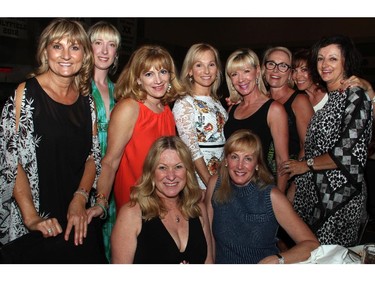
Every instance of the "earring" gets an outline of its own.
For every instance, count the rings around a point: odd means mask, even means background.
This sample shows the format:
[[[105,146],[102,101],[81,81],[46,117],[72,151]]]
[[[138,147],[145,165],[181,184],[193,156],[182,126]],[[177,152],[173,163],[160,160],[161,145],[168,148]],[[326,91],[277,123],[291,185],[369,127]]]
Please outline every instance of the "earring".
[[[255,168],[256,171],[260,170],[259,169],[258,164]]]
[[[190,83],[193,83],[193,76],[189,76],[189,79]]]
[[[260,79],[256,78],[256,85],[259,85],[259,80]]]
[[[228,167],[228,163],[225,163],[225,167]]]
[[[166,92],[169,93],[172,87],[173,86],[169,83],[169,84],[167,88]]]

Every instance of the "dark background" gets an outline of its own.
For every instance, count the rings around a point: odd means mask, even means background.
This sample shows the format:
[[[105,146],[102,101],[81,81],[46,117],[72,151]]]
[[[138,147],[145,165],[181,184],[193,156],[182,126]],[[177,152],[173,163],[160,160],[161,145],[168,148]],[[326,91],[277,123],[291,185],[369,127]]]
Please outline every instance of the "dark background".
[[[239,47],[248,47],[254,50],[260,58],[267,47],[279,45],[287,47],[292,51],[304,47],[309,47],[322,36],[340,33],[350,36],[356,44],[363,57],[363,76],[374,85],[375,79],[375,18],[304,18],[288,17],[242,18],[215,17],[205,18],[163,18],[159,17],[147,18],[110,18],[89,17],[85,18],[73,18],[81,21],[86,28],[100,20],[107,20],[116,26],[122,35],[122,47],[120,51],[119,67],[116,75],[111,78],[115,81],[133,50],[144,43],[153,43],[162,45],[169,50],[175,60],[176,64],[179,70],[185,55],[188,49],[192,44],[200,42],[210,43],[219,50],[223,66],[230,53]],[[37,18],[0,18],[0,100],[4,99],[16,84],[24,80],[26,75],[35,68],[35,54],[38,37],[42,30],[53,18]],[[224,83],[220,90],[222,95],[226,95],[226,87]]]

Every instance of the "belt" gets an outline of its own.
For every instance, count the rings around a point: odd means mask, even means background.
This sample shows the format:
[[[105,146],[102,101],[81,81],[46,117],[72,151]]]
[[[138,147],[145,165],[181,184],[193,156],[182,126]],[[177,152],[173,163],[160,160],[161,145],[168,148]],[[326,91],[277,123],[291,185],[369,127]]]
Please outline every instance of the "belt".
[[[217,145],[199,145],[200,148],[217,148],[224,147],[224,144],[221,144]]]

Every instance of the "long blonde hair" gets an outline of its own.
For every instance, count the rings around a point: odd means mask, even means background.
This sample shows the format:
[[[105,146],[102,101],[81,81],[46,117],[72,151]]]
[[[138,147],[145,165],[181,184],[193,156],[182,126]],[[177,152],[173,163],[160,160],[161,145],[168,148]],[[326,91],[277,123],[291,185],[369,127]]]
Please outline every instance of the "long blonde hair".
[[[262,144],[258,136],[250,131],[251,130],[242,129],[234,132],[229,138],[226,143],[224,147],[224,159],[221,164],[219,170],[219,176],[221,180],[221,184],[219,188],[215,192],[213,197],[216,202],[223,203],[227,202],[230,198],[232,193],[231,180],[228,169],[224,164],[227,158],[230,157],[231,153],[238,151],[251,151],[258,163],[258,168],[250,182],[253,182],[261,188],[269,184],[274,182],[273,176],[269,171],[266,166],[263,158],[262,148]]]
[[[172,57],[166,49],[157,45],[144,45],[137,49],[131,56],[120,75],[115,86],[114,93],[116,100],[127,98],[132,98],[138,101],[144,101],[147,97],[147,93],[143,88],[138,85],[137,80],[142,74],[148,71],[154,66],[157,70],[166,69],[170,74],[170,81],[171,87],[160,101],[165,105],[171,103],[175,100],[178,95],[184,94],[184,88],[179,81],[175,64]]]
[[[167,212],[166,208],[156,192],[156,188],[154,184],[154,180],[155,172],[159,163],[160,156],[165,150],[170,149],[176,151],[179,157],[186,168],[186,176],[187,178],[186,185],[179,195],[179,200],[178,205],[182,214],[186,219],[196,217],[202,215],[198,205],[201,200],[202,192],[199,187],[195,173],[194,163],[192,161],[192,157],[189,149],[181,139],[177,136],[165,136],[157,139],[150,149],[144,163],[142,175],[138,184],[133,187],[131,192],[130,199],[132,205],[139,204],[142,212],[143,219],[149,220],[155,217],[163,217]]]
[[[75,86],[81,95],[85,96],[89,94],[91,90],[91,79],[93,74],[94,64],[94,58],[90,42],[86,32],[82,25],[78,21],[67,19],[55,19],[44,29],[40,36],[37,51],[36,57],[39,67],[29,76],[33,77],[44,73],[49,70],[48,62],[45,54],[48,46],[55,41],[60,41],[62,38],[67,37],[68,41],[72,43],[77,42],[83,49],[83,54],[84,54],[82,66],[80,70],[74,79]]]
[[[217,93],[222,81],[222,68],[221,63],[217,49],[210,45],[206,43],[199,43],[191,46],[188,51],[186,55],[182,66],[181,73],[181,80],[185,87],[188,93],[192,93],[193,89],[193,83],[195,82],[190,79],[189,73],[193,66],[196,62],[199,55],[207,51],[212,51],[214,55],[216,64],[218,69],[218,73],[215,81],[212,86],[211,92],[211,96],[217,100],[219,100],[219,97]]]

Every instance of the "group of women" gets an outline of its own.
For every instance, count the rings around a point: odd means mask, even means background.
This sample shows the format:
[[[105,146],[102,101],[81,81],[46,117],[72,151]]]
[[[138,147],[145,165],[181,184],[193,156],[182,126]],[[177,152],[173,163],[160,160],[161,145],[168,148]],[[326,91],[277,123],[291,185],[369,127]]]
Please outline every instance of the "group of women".
[[[371,85],[358,77],[359,58],[351,41],[345,35],[323,39],[314,45],[311,56],[293,62],[291,52],[285,47],[270,48],[265,53],[262,63],[251,49],[238,49],[230,55],[225,66],[225,75],[229,93],[228,112],[222,106],[218,94],[223,75],[218,51],[212,45],[201,43],[192,45],[186,55],[179,75],[170,52],[161,46],[145,44],[134,51],[115,84],[110,81],[108,74],[116,69],[121,38],[115,27],[105,22],[97,23],[86,33],[81,24],[73,20],[58,19],[51,22],[41,34],[37,55],[40,66],[30,79],[20,85],[4,107],[0,132],[0,162],[2,169],[0,180],[0,242],[6,244],[34,232],[40,232],[44,238],[36,259],[34,249],[23,251],[17,262],[64,263],[271,263],[292,263],[305,260],[320,243],[350,246],[356,241],[360,219],[365,209],[366,186],[363,177],[367,146],[371,137],[372,107],[368,94],[374,101]],[[281,251],[277,246],[277,230],[280,225],[296,244]],[[295,89],[295,85],[309,84],[305,94]],[[314,107],[321,99],[327,103],[314,114]],[[306,71],[310,84],[299,77],[301,71]]]

